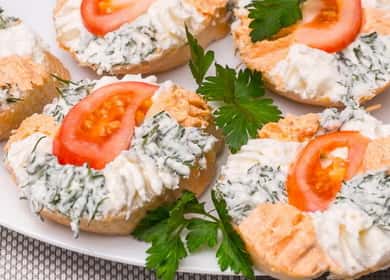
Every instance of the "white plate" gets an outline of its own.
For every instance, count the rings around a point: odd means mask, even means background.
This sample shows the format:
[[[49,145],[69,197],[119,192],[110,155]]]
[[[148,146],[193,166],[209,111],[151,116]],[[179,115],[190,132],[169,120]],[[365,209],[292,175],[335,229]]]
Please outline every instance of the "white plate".
[[[1,162],[0,167],[0,224],[15,231],[51,244],[77,252],[114,261],[136,265],[144,265],[146,244],[137,241],[129,237],[105,237],[82,233],[79,239],[73,239],[70,229],[48,222],[43,222],[29,211],[27,203],[18,199],[18,191]],[[68,54],[58,48],[56,44],[52,18],[52,12],[55,0],[28,1],[24,0],[0,0],[0,6],[4,8],[8,14],[19,17],[32,27],[44,40],[50,47],[51,51],[61,59],[71,72],[73,79],[93,78],[97,77],[91,71],[78,67]],[[206,250],[189,257],[182,263],[181,271],[202,273],[221,274],[216,262],[214,252]],[[212,49],[216,51],[217,61],[221,64],[238,65],[239,61],[234,55],[234,51],[230,37],[212,45]],[[185,66],[159,76],[160,82],[169,79],[189,89],[195,89],[195,85],[190,75],[188,67]],[[285,112],[296,114],[301,114],[320,110],[317,108],[300,105],[274,95],[271,95]],[[381,103],[384,108],[390,108],[390,98],[385,94],[374,100],[375,103]],[[374,114],[385,121],[390,122],[390,110],[382,109]],[[208,200],[207,193],[204,199]]]

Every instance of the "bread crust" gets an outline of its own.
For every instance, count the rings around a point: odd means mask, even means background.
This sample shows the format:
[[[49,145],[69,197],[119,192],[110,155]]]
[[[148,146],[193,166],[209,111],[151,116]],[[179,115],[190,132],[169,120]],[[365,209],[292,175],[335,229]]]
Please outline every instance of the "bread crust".
[[[181,47],[168,49],[162,52],[154,59],[138,64],[132,64],[115,66],[109,71],[105,73],[115,75],[136,74],[154,74],[164,72],[185,64],[190,60],[190,51],[187,45]],[[198,40],[200,45],[205,48],[206,47],[213,42],[224,38],[229,33],[230,29],[228,22],[228,12],[226,7],[217,9],[216,13],[219,16],[211,20],[207,27],[195,36]],[[66,45],[57,35],[57,41],[60,47],[70,53],[74,59],[78,62],[80,66],[85,66],[91,68],[96,72],[98,71],[98,67],[95,65],[83,63],[78,60],[76,53],[66,46]],[[68,0],[58,0],[54,10],[54,19],[68,1]]]
[[[22,93],[23,99],[10,105],[8,109],[0,112],[0,140],[4,140],[9,137],[12,130],[17,128],[25,118],[35,113],[41,112],[44,106],[50,102],[57,94],[56,88],[59,82],[52,78],[50,74],[54,74],[65,79],[69,79],[69,73],[58,59],[48,52],[44,52],[44,57],[45,56],[43,64],[45,71],[44,75],[41,77],[43,82],[40,84],[32,84],[32,90],[27,90]]]

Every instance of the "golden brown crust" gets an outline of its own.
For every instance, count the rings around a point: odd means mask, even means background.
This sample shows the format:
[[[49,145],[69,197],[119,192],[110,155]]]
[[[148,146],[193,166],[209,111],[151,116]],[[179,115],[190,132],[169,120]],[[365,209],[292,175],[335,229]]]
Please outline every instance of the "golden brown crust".
[[[205,100],[197,94],[182,88],[176,85],[172,85],[167,91],[160,94],[154,102],[148,111],[146,118],[153,116],[163,111],[167,112],[183,126],[190,127],[208,127],[212,120],[211,110]]]
[[[58,86],[58,82],[50,76],[51,73],[55,73],[59,76],[65,79],[69,79],[69,74],[60,61],[50,54],[51,53],[46,52],[43,66],[32,64],[31,61],[19,57],[12,60],[12,65],[16,66],[17,72],[13,72],[15,76],[19,74],[19,77],[13,77],[11,83],[17,85],[20,89],[23,88],[22,93],[22,100],[21,100],[10,105],[9,109],[0,112],[0,139],[2,140],[7,138],[12,130],[17,128],[24,119],[35,113],[41,112],[44,106],[50,102],[57,94],[56,87]],[[12,79],[7,73],[6,77]],[[4,83],[7,81],[2,79],[1,82]],[[23,76],[23,80],[19,78]]]
[[[290,141],[303,142],[310,139],[317,133],[320,128],[320,118],[319,114],[305,114],[307,115],[296,116],[288,115],[276,123],[268,123],[260,130],[258,134],[259,138],[268,138],[280,140],[285,141]]]
[[[114,75],[137,74],[154,74],[164,72],[187,63],[190,58],[189,46],[185,45],[183,47],[168,49],[160,53],[155,59],[134,65],[122,65],[113,67],[108,73]],[[195,36],[203,47],[206,47],[213,42],[223,38],[228,34],[230,29],[229,26],[226,5],[220,5],[228,2],[225,0],[204,0],[198,2],[196,6],[208,16],[209,20],[206,28]],[[57,36],[57,41],[61,48],[71,53],[74,59],[78,61],[76,54],[69,49],[64,41],[66,38]],[[54,12],[54,18],[56,18],[68,0],[58,0]],[[96,65],[84,64],[79,62],[81,66],[86,66],[92,68],[94,71],[98,71]],[[204,2],[216,2],[207,9],[200,3]],[[211,15],[207,14],[212,11],[215,12]],[[72,34],[72,36],[79,36],[79,34]],[[192,0],[188,0],[195,3],[198,1]]]
[[[289,204],[261,204],[248,215],[238,226],[238,230],[256,266],[271,275],[280,279],[310,279],[315,278],[327,271],[328,267],[327,258],[318,243],[313,223],[311,218]]]
[[[9,149],[10,145],[14,143],[22,140],[26,138],[35,133],[41,133],[50,137],[54,137],[58,129],[58,125],[52,117],[47,115],[39,114],[35,114],[22,121],[21,125],[17,129],[12,132],[12,134],[8,140],[6,145],[4,149],[6,151]]]
[[[281,30],[288,35],[279,37],[276,39],[259,41],[261,42],[252,43],[250,36],[251,31],[249,27],[251,21],[246,14],[240,14],[236,12],[236,16],[240,19],[240,23],[232,32],[235,44],[242,60],[250,69],[259,71],[263,73],[263,77],[266,85],[271,91],[294,101],[304,104],[326,107],[343,107],[344,105],[340,102],[333,102],[329,97],[303,98],[295,92],[287,90],[283,80],[279,77],[271,76],[270,72],[277,64],[287,56],[289,48],[295,41],[294,35],[295,25],[287,30]],[[375,9],[364,9],[366,21],[362,32],[371,32],[376,31],[381,34],[386,35],[390,34],[389,22],[386,14],[383,10]],[[367,102],[390,88],[390,80],[388,83],[363,97],[359,100],[361,104]],[[313,3],[308,1],[305,5]]]

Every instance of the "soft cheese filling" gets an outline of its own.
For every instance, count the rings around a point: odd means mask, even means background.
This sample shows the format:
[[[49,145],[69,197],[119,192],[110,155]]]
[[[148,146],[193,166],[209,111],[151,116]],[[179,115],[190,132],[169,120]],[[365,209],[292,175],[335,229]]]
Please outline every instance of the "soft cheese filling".
[[[59,37],[61,38],[67,48],[76,53],[77,58],[83,63],[95,65],[99,73],[108,72],[115,66],[130,64],[138,64],[145,61],[149,61],[160,56],[162,52],[173,47],[178,47],[185,44],[186,38],[184,26],[187,25],[191,32],[197,34],[204,26],[206,18],[191,5],[184,0],[158,0],[154,2],[146,13],[137,18],[134,22],[124,25],[117,30],[109,33],[102,37],[97,37],[88,32],[84,26],[81,18],[80,11],[81,0],[68,0],[56,18],[55,23]]]
[[[226,166],[223,167],[221,177],[216,186],[226,201],[229,213],[233,219],[237,224],[248,215],[250,211],[257,207],[260,203],[266,203],[287,202],[287,195],[285,189],[285,184],[288,173],[289,166],[295,159],[302,144],[297,142],[286,142],[269,139],[259,139],[255,140],[250,140],[248,144],[242,148],[239,153],[229,156]]]
[[[334,273],[344,275],[357,275],[375,267],[379,269],[390,264],[390,211],[388,198],[390,197],[390,177],[385,171],[380,172],[370,173],[358,176],[351,180],[345,183],[334,204],[326,211],[312,214],[313,219],[319,241],[322,247],[338,267]]]
[[[43,208],[59,212],[70,218],[73,231],[77,234],[80,218],[93,219],[99,219],[122,212],[129,218],[133,212],[167,190],[173,190],[177,188],[181,178],[190,177],[191,167],[198,166],[202,169],[207,168],[205,154],[215,146],[216,138],[206,133],[201,129],[190,127],[183,127],[166,112],[162,112],[144,121],[141,126],[137,127],[129,150],[123,152],[102,170],[98,171],[92,169],[85,165],[80,167],[59,164],[52,152],[53,139],[38,133],[33,134],[21,141],[13,143],[8,150],[7,161],[15,173],[18,183],[22,188],[22,196],[29,200],[32,210],[38,214]],[[119,81],[113,78],[104,78],[96,82],[86,81],[71,84],[62,91],[62,95],[45,108],[45,114],[53,117],[60,123],[69,110],[92,90],[110,83]],[[139,76],[128,75],[121,81],[134,81],[155,82],[155,78],[143,79]],[[165,91],[168,87],[162,87]]]
[[[27,56],[32,57],[33,61],[39,64],[43,62],[44,56],[44,47],[42,42],[40,38],[27,26],[23,22],[19,22],[19,21],[4,28],[0,28],[0,58],[8,57],[13,55],[20,56]]]
[[[325,132],[330,132],[339,130],[344,131],[359,131],[363,135],[371,139],[375,139],[384,138],[390,136],[390,124],[385,124],[372,116],[363,109],[361,108],[347,106],[343,111],[339,111],[336,109],[328,109],[324,111],[321,115],[321,126]]]
[[[281,77],[284,83],[286,89],[300,95],[302,99],[325,99],[329,98],[331,102],[346,102],[351,99],[357,101],[361,100],[375,94],[375,91],[390,82],[390,36],[385,36],[374,33],[360,35],[354,42],[341,52],[332,54],[300,44],[295,44],[290,47],[289,52],[286,58],[278,63],[271,72],[271,75]]]

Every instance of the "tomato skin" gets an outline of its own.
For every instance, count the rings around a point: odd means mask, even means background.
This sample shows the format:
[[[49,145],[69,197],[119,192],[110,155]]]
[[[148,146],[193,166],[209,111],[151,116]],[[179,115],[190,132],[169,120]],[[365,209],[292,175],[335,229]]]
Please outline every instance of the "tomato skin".
[[[336,148],[349,147],[349,152],[346,179],[349,179],[356,175],[361,167],[365,153],[369,140],[358,132],[348,131],[342,131],[320,136],[310,142],[299,155],[298,159],[290,171],[287,182],[287,190],[289,203],[303,211],[312,211],[325,210],[334,199],[342,186],[342,182],[337,182],[330,190],[325,193],[319,193],[310,182],[313,177],[313,173],[318,163],[320,162],[321,156],[324,152],[330,152]]]
[[[344,49],[355,40],[358,35],[359,34],[363,24],[363,12],[361,0],[332,0],[336,2],[337,8],[337,18],[334,22],[322,21],[318,18],[310,22],[304,24],[296,30],[295,37],[297,42],[331,53],[340,51]]]
[[[81,15],[84,25],[89,32],[97,36],[103,36],[108,33],[118,29],[121,26],[126,23],[129,23],[133,21],[140,15],[147,11],[148,7],[156,0],[126,0],[124,5],[120,0],[119,8],[114,11],[110,13],[106,13],[101,11],[99,7],[99,0],[83,0],[81,4]],[[112,4],[115,6],[115,3]]]
[[[80,166],[87,163],[91,167],[95,169],[102,169],[118,155],[122,151],[127,149],[130,145],[133,135],[136,122],[135,117],[137,110],[145,100],[149,100],[158,88],[157,86],[140,82],[120,82],[103,87],[92,93],[71,109],[64,119],[54,141],[53,148],[53,153],[61,164],[70,164]],[[105,137],[88,137],[88,132],[82,131],[83,123],[90,114],[107,100],[117,96],[131,97],[131,104],[127,107],[125,112],[120,119],[120,125],[116,131]]]

